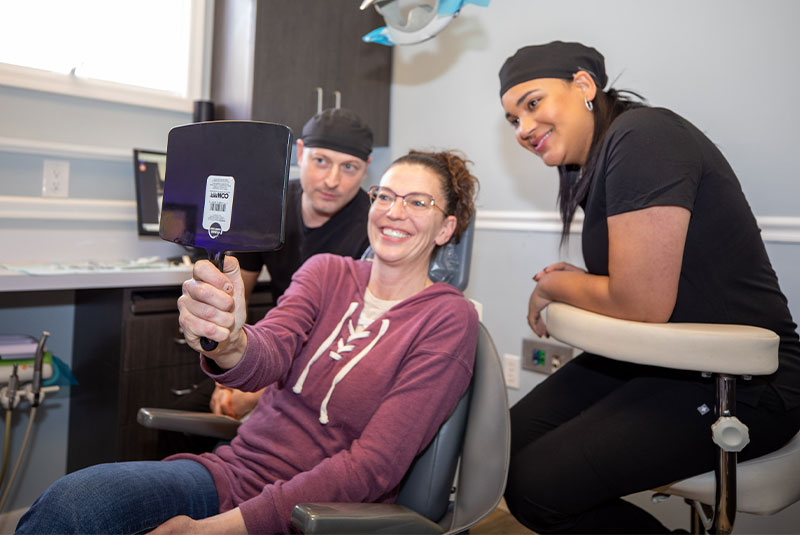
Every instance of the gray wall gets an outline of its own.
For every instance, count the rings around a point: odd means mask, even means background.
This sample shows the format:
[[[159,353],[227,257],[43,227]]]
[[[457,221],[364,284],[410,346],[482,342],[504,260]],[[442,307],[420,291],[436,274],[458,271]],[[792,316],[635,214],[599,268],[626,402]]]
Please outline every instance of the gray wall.
[[[435,39],[418,45],[396,48],[392,108],[392,151],[395,156],[412,147],[459,148],[474,162],[475,175],[482,180],[469,296],[483,303],[483,317],[501,353],[520,354],[522,338],[534,336],[526,323],[527,301],[533,286],[532,275],[545,265],[562,259],[581,264],[580,237],[575,234],[568,248],[560,252],[557,232],[526,224],[533,219],[555,220],[557,173],[517,145],[499,104],[497,73],[504,60],[522,46],[556,40],[579,41],[597,48],[605,55],[608,75],[615,87],[633,89],[647,97],[651,105],[669,107],[695,123],[720,147],[738,174],[746,194],[768,240],[767,247],[795,317],[800,316],[800,277],[795,267],[800,259],[798,205],[800,189],[794,166],[800,108],[794,105],[794,90],[800,83],[798,64],[800,3],[792,0],[754,2],[739,0],[628,0],[539,2],[528,0],[494,0],[487,9],[468,5],[457,19]],[[796,532],[800,517],[800,508],[751,525],[746,517],[740,523],[736,533]],[[686,523],[682,502],[675,505],[652,508],[676,528]],[[523,369],[521,389],[508,389],[512,405],[544,377]]]

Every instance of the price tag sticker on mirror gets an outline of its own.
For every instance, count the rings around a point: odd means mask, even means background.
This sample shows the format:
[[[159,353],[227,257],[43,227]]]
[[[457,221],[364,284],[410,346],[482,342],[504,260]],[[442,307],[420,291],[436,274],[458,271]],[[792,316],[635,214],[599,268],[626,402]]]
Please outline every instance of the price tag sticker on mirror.
[[[203,216],[203,228],[208,230],[209,235],[212,239],[218,237],[221,233],[230,230],[233,202],[234,198],[235,180],[232,176],[211,175],[207,177],[205,196],[205,202]]]

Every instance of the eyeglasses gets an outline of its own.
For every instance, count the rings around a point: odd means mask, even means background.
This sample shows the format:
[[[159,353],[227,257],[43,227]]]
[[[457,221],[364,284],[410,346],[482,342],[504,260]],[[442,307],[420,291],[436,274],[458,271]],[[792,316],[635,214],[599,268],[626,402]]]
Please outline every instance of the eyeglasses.
[[[433,208],[437,208],[447,216],[447,212],[436,204],[435,199],[431,195],[424,193],[414,192],[403,195],[399,195],[387,187],[371,186],[368,192],[371,204],[383,210],[389,210],[398,198],[402,199],[402,204],[410,213],[418,215],[424,214]]]

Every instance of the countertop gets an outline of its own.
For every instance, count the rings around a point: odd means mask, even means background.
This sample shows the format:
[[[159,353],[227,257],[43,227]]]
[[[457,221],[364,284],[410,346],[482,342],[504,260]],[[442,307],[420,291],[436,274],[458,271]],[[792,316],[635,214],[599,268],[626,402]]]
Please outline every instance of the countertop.
[[[158,261],[99,262],[40,264],[0,264],[0,292],[38,291],[103,288],[160,286],[178,286],[191,277],[192,266],[188,264],[176,265]]]

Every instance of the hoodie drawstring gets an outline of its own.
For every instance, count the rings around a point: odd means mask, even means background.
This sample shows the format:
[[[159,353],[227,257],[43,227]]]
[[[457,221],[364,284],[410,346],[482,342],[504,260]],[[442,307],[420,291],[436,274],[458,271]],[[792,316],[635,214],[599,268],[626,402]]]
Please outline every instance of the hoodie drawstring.
[[[346,320],[351,316],[358,306],[358,302],[351,302],[343,317],[325,341],[321,345],[309,361],[293,388],[293,392],[297,394],[301,393],[307,375],[311,366],[325,351],[334,341],[338,336]]]

